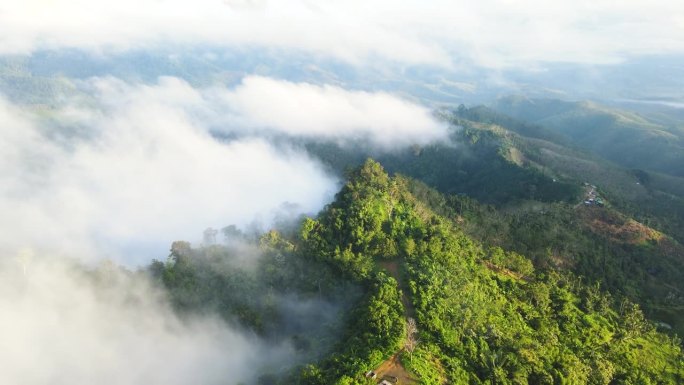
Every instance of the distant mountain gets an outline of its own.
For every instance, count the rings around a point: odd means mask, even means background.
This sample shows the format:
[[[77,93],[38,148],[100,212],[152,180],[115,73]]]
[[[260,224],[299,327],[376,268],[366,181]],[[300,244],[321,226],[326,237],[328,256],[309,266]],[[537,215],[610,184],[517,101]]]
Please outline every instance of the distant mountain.
[[[529,99],[524,97],[512,96],[498,99],[492,106],[494,110],[518,119],[541,126],[563,136],[579,147],[628,168],[655,171],[684,178],[684,122],[676,123],[653,119],[631,112],[617,109],[590,102],[570,102],[554,99]]]

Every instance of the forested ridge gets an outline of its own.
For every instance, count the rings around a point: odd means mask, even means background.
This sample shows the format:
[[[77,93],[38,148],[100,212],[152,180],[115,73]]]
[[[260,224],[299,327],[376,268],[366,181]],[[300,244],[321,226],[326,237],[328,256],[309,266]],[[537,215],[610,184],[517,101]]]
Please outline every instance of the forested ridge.
[[[642,305],[649,318],[665,322],[681,335],[684,328],[682,322],[683,288],[680,276],[684,265],[684,248],[674,240],[640,224],[611,208],[559,203],[533,205],[528,208],[505,211],[464,196],[444,195],[416,180],[410,180],[408,186],[412,193],[441,215],[453,219],[465,233],[486,245],[500,247],[526,256],[538,268],[573,272],[588,284],[598,284],[617,298],[627,298]]]
[[[293,343],[301,360],[295,369],[264,368],[259,384],[359,384],[379,382],[363,375],[399,351],[403,364],[421,384],[678,384],[684,381],[684,360],[679,339],[658,332],[653,322],[646,319],[639,306],[624,296],[611,296],[605,286],[566,271],[534,263],[523,254],[512,250],[510,243],[477,239],[471,227],[478,222],[454,208],[461,203],[400,176],[390,177],[377,162],[370,160],[348,174],[348,181],[335,198],[316,218],[305,218],[295,230],[267,232],[258,239],[226,229],[230,239],[253,245],[261,256],[254,265],[246,266],[234,262],[238,253],[229,246],[215,246],[193,249],[184,243],[175,243],[168,261],[152,263],[148,271],[168,290],[173,304],[180,310],[217,309],[225,318],[270,339]],[[309,315],[313,322],[291,322],[293,311],[278,302],[289,296],[336,305],[334,316]],[[417,328],[417,344],[407,347],[406,316],[402,294],[408,298]],[[399,265],[399,281],[378,263],[389,260]],[[453,200],[439,205],[438,199]]]
[[[568,145],[563,137],[541,126],[516,120],[483,107],[460,108],[441,110],[441,115],[451,126],[451,142],[418,147],[401,151],[374,152],[360,145],[351,149],[332,144],[308,143],[307,149],[336,170],[363,162],[365,154],[374,156],[390,171],[410,176],[412,192],[442,216],[459,221],[459,226],[470,236],[488,246],[498,246],[526,256],[538,267],[574,272],[590,284],[598,283],[617,298],[627,298],[640,304],[650,319],[665,323],[661,326],[680,334],[684,333],[684,290],[681,277],[684,261],[682,222],[684,207],[677,180],[641,170],[628,170]],[[607,201],[603,207],[582,204],[589,189],[586,183],[596,183],[596,194]]]
[[[598,151],[591,153],[558,132],[541,125],[524,120],[518,120],[482,106],[467,108],[461,106],[445,114],[453,124],[462,125],[466,132],[482,132],[479,136],[488,135],[503,149],[513,149],[520,165],[539,170],[564,181],[574,180],[575,183],[589,181],[598,185],[616,208],[638,220],[662,231],[682,242],[684,238],[684,180],[675,176],[661,174],[648,169],[645,164],[624,168],[610,161],[603,152]],[[629,151],[617,151],[624,156],[628,154],[635,160],[642,159]],[[653,154],[659,154],[663,151],[648,149]],[[586,140],[591,140],[594,134],[586,134]],[[578,121],[573,123],[581,127],[585,122]],[[601,135],[600,127],[591,126]],[[640,150],[647,148],[650,143],[645,143]],[[556,197],[546,195],[551,201]],[[605,148],[612,149],[612,145],[606,145]]]
[[[681,125],[677,120],[663,119],[653,114],[642,114],[610,107],[589,101],[571,102],[554,99],[530,99],[518,96],[510,96],[498,99],[493,104],[493,108],[513,117],[545,127],[547,131],[565,138],[580,147],[586,149],[626,167],[655,171],[678,176],[684,176],[681,166],[684,161],[683,132]]]

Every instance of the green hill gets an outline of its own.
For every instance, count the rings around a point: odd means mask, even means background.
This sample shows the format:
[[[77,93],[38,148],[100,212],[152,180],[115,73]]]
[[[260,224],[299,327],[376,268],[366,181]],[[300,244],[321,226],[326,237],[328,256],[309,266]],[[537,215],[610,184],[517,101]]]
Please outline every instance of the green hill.
[[[543,128],[519,128],[524,124],[482,108],[475,108],[444,115],[454,124],[453,144],[439,144],[403,151],[373,154],[358,146],[351,150],[332,145],[311,144],[308,149],[337,169],[363,162],[364,156],[373,155],[391,171],[410,176],[424,184],[420,194],[436,209],[449,218],[460,217],[467,218],[461,224],[469,235],[487,244],[512,250],[530,257],[538,268],[570,271],[604,287],[615,294],[640,303],[651,318],[668,323],[680,334],[684,332],[684,288],[680,274],[684,269],[684,249],[679,245],[684,236],[684,199],[670,192],[676,192],[678,178],[622,168],[597,156],[541,138],[548,136]],[[595,184],[599,195],[609,207],[597,208],[582,204],[588,188],[583,186],[584,182]],[[498,124],[504,124],[536,137],[524,136]]]
[[[264,257],[252,275],[259,277],[254,292],[246,290],[243,299],[225,302],[225,314],[254,314],[242,319],[243,324],[264,332],[263,322],[278,326],[283,311],[274,305],[264,307],[256,293],[291,293],[333,299],[348,293],[351,310],[343,313],[338,342],[332,341],[332,347],[288,374],[264,373],[259,384],[369,384],[378,382],[363,375],[399,351],[400,363],[415,383],[432,384],[549,384],[560,383],[583,384],[677,384],[684,380],[684,360],[678,341],[656,331],[654,324],[646,320],[638,306],[624,299],[618,304],[597,285],[587,285],[572,274],[535,269],[529,259],[517,253],[486,246],[468,236],[457,221],[436,214],[428,203],[410,192],[412,182],[402,177],[389,177],[378,163],[371,161],[350,172],[348,182],[318,217],[305,219],[296,233],[289,236],[270,231],[258,241]],[[242,274],[227,274],[218,245],[212,258],[223,270],[220,280],[204,278],[212,275],[206,252],[197,254],[177,243],[167,264],[155,263],[151,270],[172,293],[172,298],[183,308],[220,301],[226,296],[241,297],[230,288],[241,288]],[[304,350],[320,344],[312,340],[321,329],[301,330],[296,339]],[[405,327],[408,317],[416,317],[416,337],[411,344]]]
[[[507,97],[497,100],[492,106],[495,110],[505,114],[549,129],[563,136],[579,147],[628,168],[650,170],[681,177],[684,176],[684,122],[666,122],[661,119],[657,122],[635,113],[603,106],[592,102],[569,102],[552,99],[529,99],[522,97]]]
[[[521,165],[533,168],[561,180],[571,180],[577,183],[587,182],[598,186],[602,194],[606,196],[614,207],[639,221],[671,235],[681,242],[684,240],[684,178],[636,169],[626,169],[597,155],[578,148],[564,140],[556,137],[545,128],[516,120],[485,107],[475,107],[468,109],[463,108],[453,112],[452,123],[491,132],[503,132],[509,139],[509,146],[517,156]]]

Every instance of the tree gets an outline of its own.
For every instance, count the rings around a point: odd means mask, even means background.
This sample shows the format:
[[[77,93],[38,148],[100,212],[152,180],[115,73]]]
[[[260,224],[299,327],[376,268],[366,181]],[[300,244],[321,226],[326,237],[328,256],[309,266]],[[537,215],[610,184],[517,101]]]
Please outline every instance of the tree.
[[[408,317],[406,324],[406,340],[404,348],[409,354],[409,357],[412,363],[412,355],[419,342],[417,338],[417,327],[415,319]]]

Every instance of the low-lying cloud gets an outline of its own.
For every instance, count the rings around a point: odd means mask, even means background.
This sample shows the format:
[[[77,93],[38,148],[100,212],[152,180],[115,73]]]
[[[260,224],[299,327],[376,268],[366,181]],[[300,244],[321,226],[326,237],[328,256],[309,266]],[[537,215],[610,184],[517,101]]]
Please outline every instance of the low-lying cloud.
[[[336,178],[327,174],[323,167],[299,148],[270,140],[271,136],[342,141],[361,140],[384,150],[442,140],[447,137],[446,126],[434,119],[429,109],[386,93],[351,91],[333,86],[296,83],[261,77],[248,77],[232,88],[216,87],[197,89],[180,79],[166,77],[153,84],[131,84],[115,78],[98,78],[76,83],[81,95],[58,103],[59,107],[36,114],[0,99],[0,147],[3,155],[0,161],[0,211],[4,213],[0,220],[1,250],[11,254],[26,247],[49,253],[85,258],[107,257],[128,263],[138,263],[164,257],[171,242],[179,239],[196,241],[206,227],[221,228],[229,223],[244,227],[258,220],[267,226],[285,212],[314,214],[330,200],[338,187]],[[229,133],[229,139],[217,139],[211,132]]]
[[[240,131],[271,132],[292,136],[323,140],[364,140],[384,149],[388,149],[415,144],[421,145],[447,139],[447,132],[445,124],[436,120],[430,109],[402,99],[384,92],[350,91],[336,86],[324,85],[320,86],[307,83],[297,83],[256,76],[246,77],[235,89],[218,93],[226,108],[225,110],[233,120],[233,124],[226,125],[228,130],[238,127]]]
[[[191,3],[179,0],[121,0],[116,2],[91,0],[25,0],[4,2],[0,7],[0,53],[28,53],[41,49],[80,48],[103,52],[174,45],[213,45],[231,48],[245,47],[300,52],[334,58],[355,64],[374,65],[384,62],[451,67],[463,62],[490,67],[513,66],[526,67],[540,62],[601,63],[613,62],[639,55],[683,53],[684,49],[684,4],[676,0],[652,0],[646,7],[641,0],[612,1],[608,0],[542,2],[535,0],[432,1],[373,1],[264,1],[198,0]]]
[[[294,350],[289,344],[271,344],[249,333],[229,327],[220,319],[207,315],[179,318],[169,305],[163,294],[154,288],[142,277],[123,273],[115,269],[101,268],[100,272],[87,274],[63,261],[37,259],[28,263],[24,271],[19,265],[4,263],[0,268],[0,360],[3,368],[0,372],[0,383],[32,385],[53,384],[140,384],[227,384],[254,383],[265,367],[271,370],[291,364]]]
[[[27,246],[45,252],[87,258],[109,257],[130,263],[148,261],[153,257],[163,257],[171,242],[178,239],[199,239],[203,229],[209,226],[218,227],[231,223],[244,226],[259,218],[267,225],[283,204],[296,205],[302,213],[315,213],[328,201],[336,189],[336,180],[306,155],[286,148],[277,148],[263,139],[251,138],[222,142],[211,136],[203,122],[193,117],[184,106],[193,95],[192,91],[176,82],[153,87],[122,86],[118,81],[98,81],[98,109],[65,108],[54,113],[58,121],[74,120],[69,127],[58,127],[28,115],[6,102],[0,102],[0,145],[3,155],[0,161],[0,197],[2,252],[11,254]]]

